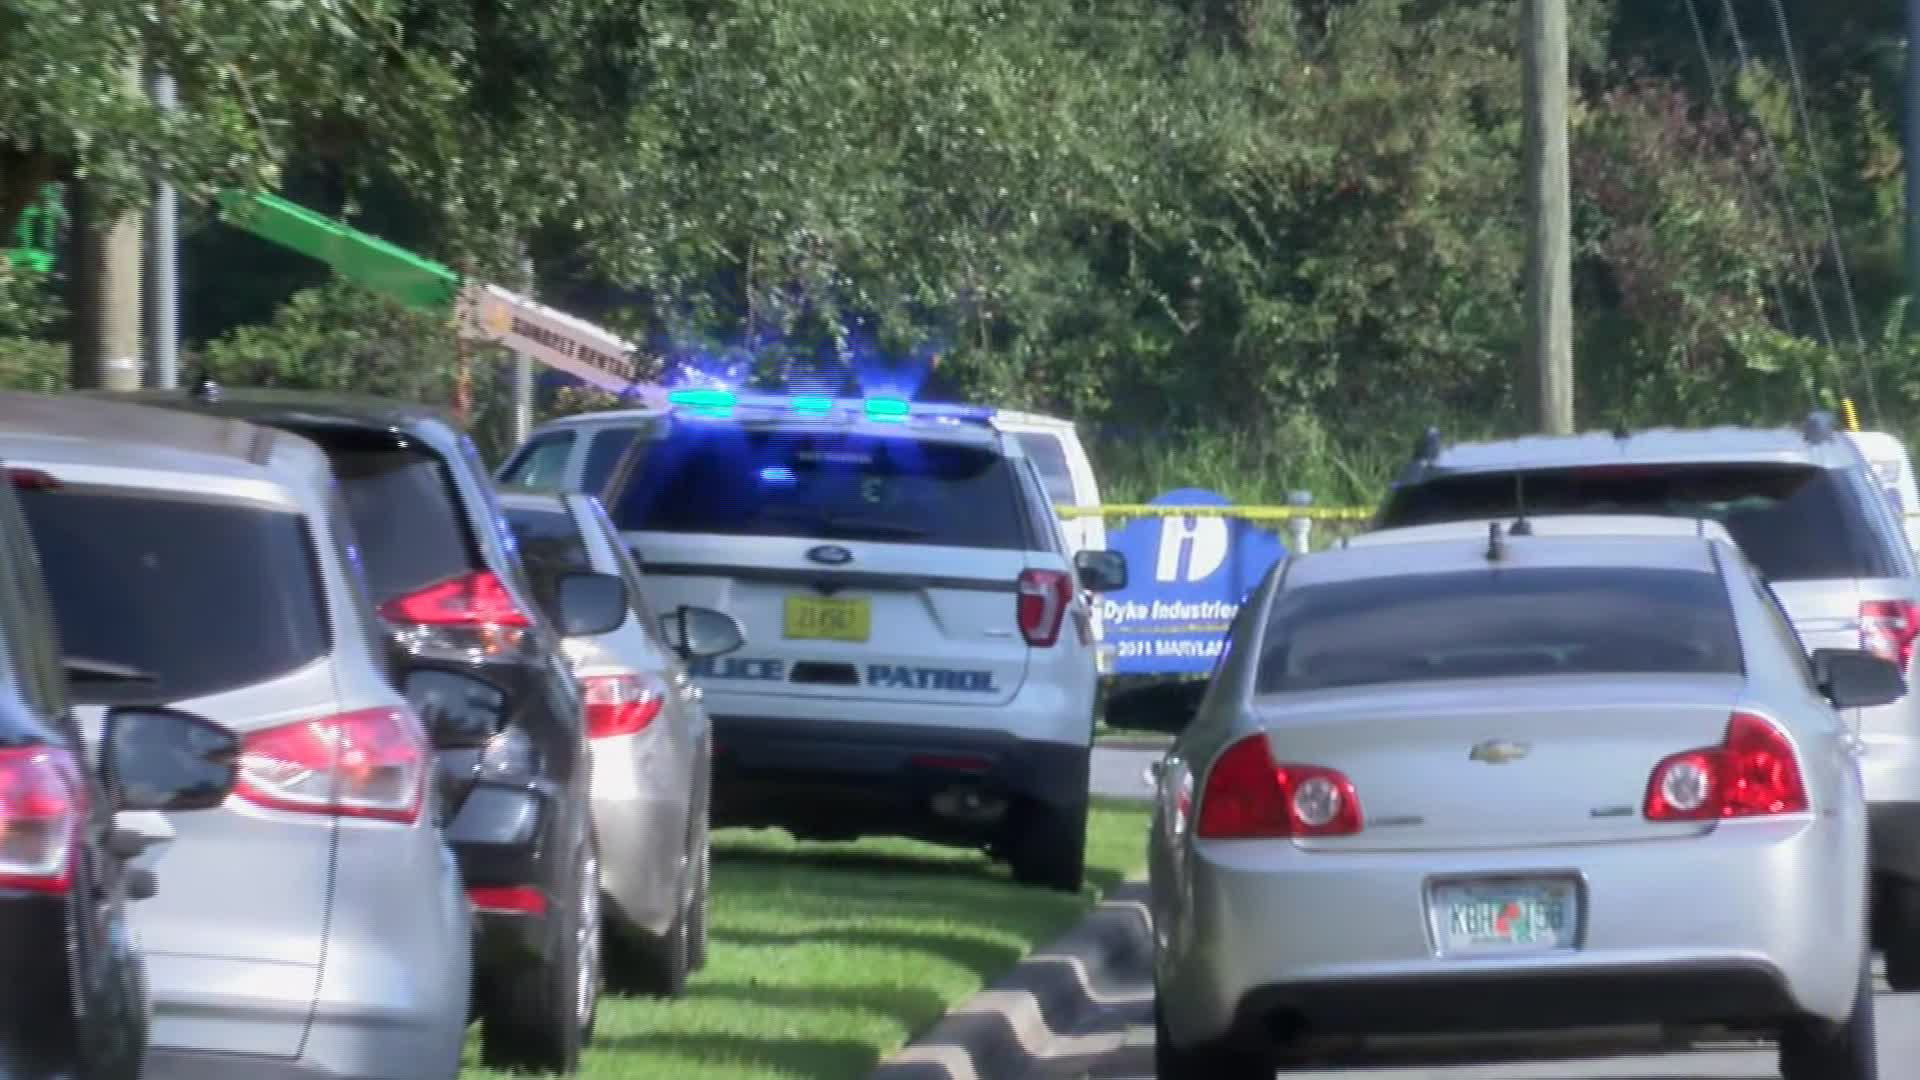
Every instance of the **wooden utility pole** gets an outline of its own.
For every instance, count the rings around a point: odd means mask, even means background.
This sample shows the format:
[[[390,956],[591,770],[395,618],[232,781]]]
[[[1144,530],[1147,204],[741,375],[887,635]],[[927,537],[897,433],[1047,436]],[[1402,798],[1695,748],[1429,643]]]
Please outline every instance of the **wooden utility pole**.
[[[1568,122],[1569,69],[1566,0],[1525,0],[1525,125],[1529,219],[1526,295],[1527,319],[1527,365],[1520,383],[1531,391],[1539,431],[1551,434],[1572,434],[1574,423],[1571,288],[1571,213]]]
[[[136,210],[112,212],[102,203],[95,185],[78,177],[71,186],[74,205],[70,286],[73,323],[70,381],[76,389],[136,390],[141,386],[142,215]],[[137,62],[127,67],[127,93],[144,97],[146,92]]]

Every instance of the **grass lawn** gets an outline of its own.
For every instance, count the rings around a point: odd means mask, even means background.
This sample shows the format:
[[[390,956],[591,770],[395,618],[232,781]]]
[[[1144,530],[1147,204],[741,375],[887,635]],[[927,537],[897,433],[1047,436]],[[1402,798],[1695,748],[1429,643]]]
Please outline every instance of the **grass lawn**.
[[[669,1002],[603,997],[598,1032],[580,1075],[593,1080],[794,1078],[856,1080],[957,1003],[1074,924],[1098,898],[1144,865],[1146,806],[1096,800],[1089,826],[1088,890],[1078,897],[1016,886],[984,857],[905,841],[867,841],[849,844],[798,844],[781,831],[716,832],[711,957],[683,999]],[[471,1067],[462,1077],[473,1080],[504,1075]]]

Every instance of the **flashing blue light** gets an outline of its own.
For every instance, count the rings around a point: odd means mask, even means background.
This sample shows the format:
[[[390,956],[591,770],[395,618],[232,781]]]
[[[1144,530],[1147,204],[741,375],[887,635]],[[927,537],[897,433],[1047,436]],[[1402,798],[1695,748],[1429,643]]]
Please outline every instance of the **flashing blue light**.
[[[904,421],[908,416],[912,408],[907,400],[897,398],[874,397],[864,400],[865,413],[870,420],[892,422]]]
[[[735,405],[735,396],[731,391],[712,389],[684,389],[671,392],[668,397],[670,404],[703,409],[729,409]]]
[[[791,486],[797,483],[797,477],[791,469],[785,466],[774,465],[763,467],[759,473],[761,480],[765,483],[777,486]]]
[[[668,405],[684,409],[696,418],[731,419],[739,408],[783,411],[801,416],[824,419],[838,416],[849,419],[859,417],[873,423],[903,423],[914,420],[954,423],[988,423],[997,412],[993,408],[973,405],[921,404],[900,396],[874,396],[862,398],[839,398],[818,394],[787,395],[750,393],[739,394],[727,389],[709,388],[684,388],[669,392]]]

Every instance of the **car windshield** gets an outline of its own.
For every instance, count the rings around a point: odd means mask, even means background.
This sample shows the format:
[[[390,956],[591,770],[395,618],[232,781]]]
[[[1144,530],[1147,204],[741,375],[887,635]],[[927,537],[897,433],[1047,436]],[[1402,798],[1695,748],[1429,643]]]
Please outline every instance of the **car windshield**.
[[[1717,575],[1698,571],[1611,568],[1501,569],[1388,576],[1284,590],[1274,603],[1262,644],[1257,679],[1259,693],[1289,693],[1405,682],[1525,676],[1620,674],[1738,674],[1744,670],[1740,644],[1725,588]]]
[[[551,618],[558,618],[558,581],[565,573],[592,572],[594,568],[582,535],[572,516],[562,508],[540,509],[509,507],[504,512],[513,532],[538,602]]]
[[[1522,503],[1531,514],[1644,514],[1709,518],[1722,522],[1753,563],[1772,581],[1903,577],[1913,572],[1913,562],[1875,485],[1864,470],[1825,469],[1797,464],[1757,463],[1588,467],[1512,472],[1441,475],[1395,491],[1381,517],[1383,528],[1512,515]]]
[[[21,492],[21,501],[36,540],[60,631],[63,654],[74,663],[75,699],[95,703],[180,701],[252,685],[286,674],[326,654],[331,644],[311,532],[300,514],[255,505],[125,491],[55,490]]]
[[[1015,477],[996,449],[887,435],[754,429],[696,422],[674,426],[661,438],[642,444],[623,491],[613,503],[612,518],[621,530],[842,539],[1019,550],[1028,544]]]

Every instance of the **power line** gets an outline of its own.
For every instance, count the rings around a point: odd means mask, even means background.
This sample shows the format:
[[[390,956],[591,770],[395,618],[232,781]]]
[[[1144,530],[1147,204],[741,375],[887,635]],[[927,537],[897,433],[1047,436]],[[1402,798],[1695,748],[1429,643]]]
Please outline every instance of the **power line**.
[[[1703,23],[1697,8],[1696,0],[1683,0],[1704,69],[1714,108],[1731,123],[1732,112],[1728,105],[1722,84],[1713,62]],[[1800,335],[1787,301],[1787,293],[1778,267],[1770,267],[1767,276],[1774,306],[1787,333],[1796,337]],[[1777,213],[1777,208],[1766,203],[1760,194],[1745,164],[1736,152],[1734,159],[1735,168],[1748,206],[1764,215]],[[1789,234],[1786,239],[1790,245],[1797,239]]]
[[[1829,351],[1835,351],[1836,345],[1823,300],[1814,277],[1814,262],[1811,255],[1805,252],[1800,245],[1801,225],[1786,183],[1785,164],[1764,124],[1756,124],[1755,128],[1768,169],[1776,188],[1780,207],[1789,231],[1788,248],[1794,261],[1801,264],[1800,270],[1806,285],[1820,340]],[[1721,0],[1724,24],[1730,35],[1736,56],[1736,72],[1746,70],[1751,60],[1732,0]]]
[[[1824,175],[1824,171],[1788,20],[1782,0],[1771,0],[1790,79],[1790,87],[1810,164],[1836,270],[1840,280],[1842,297],[1860,355],[1859,359],[1870,408],[1878,425],[1882,420],[1872,370],[1866,356],[1866,343],[1862,331],[1849,273]]]

